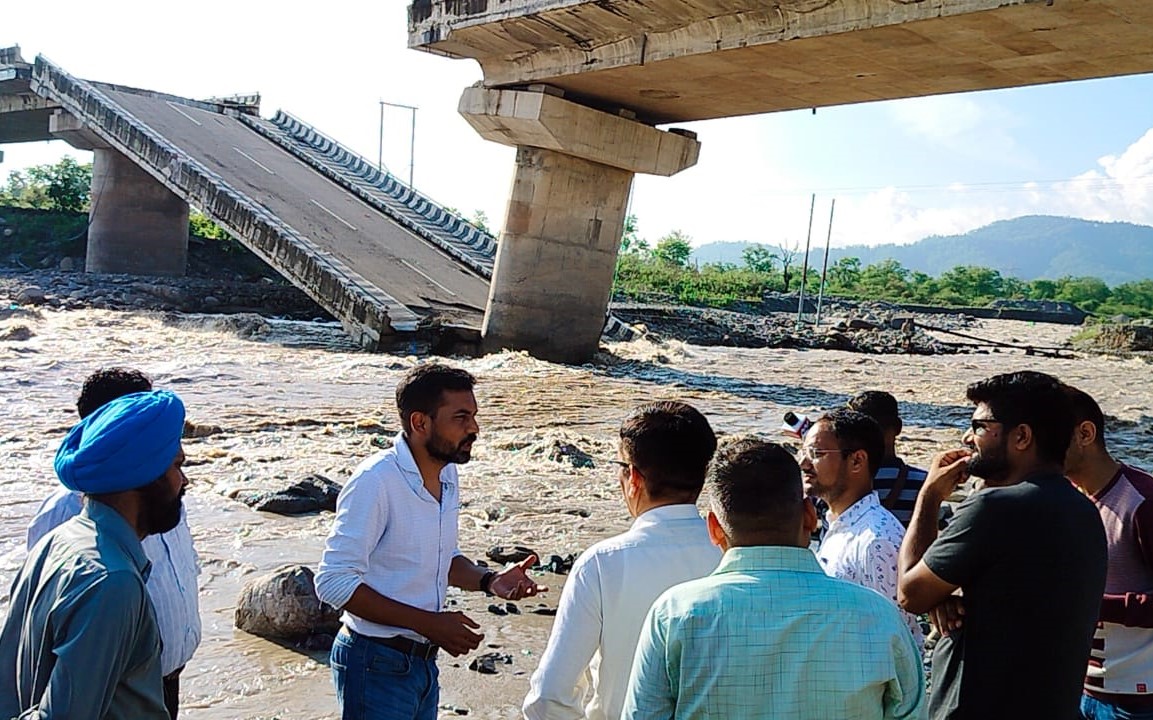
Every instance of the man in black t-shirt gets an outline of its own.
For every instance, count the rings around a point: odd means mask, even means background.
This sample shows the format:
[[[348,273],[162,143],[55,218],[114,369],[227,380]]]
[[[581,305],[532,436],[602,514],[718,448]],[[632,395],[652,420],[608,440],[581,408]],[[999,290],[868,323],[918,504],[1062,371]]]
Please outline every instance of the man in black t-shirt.
[[[1096,508],[1063,476],[1063,461],[1074,422],[1059,380],[1041,373],[1026,371],[992,377],[969,386],[966,396],[976,407],[962,448],[934,457],[901,549],[898,601],[905,610],[916,613],[931,611],[945,635],[934,650],[930,712],[932,718],[1026,718],[1072,720],[1078,718],[1083,676],[1104,585],[1107,557],[1104,531]],[[985,480],[985,488],[960,504],[949,527],[938,536],[937,520],[940,504],[970,474]]]

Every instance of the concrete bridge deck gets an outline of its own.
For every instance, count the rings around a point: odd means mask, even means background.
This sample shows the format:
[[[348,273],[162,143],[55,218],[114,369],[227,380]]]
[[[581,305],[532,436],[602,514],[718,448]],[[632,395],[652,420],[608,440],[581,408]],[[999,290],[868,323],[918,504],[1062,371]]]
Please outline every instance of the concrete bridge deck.
[[[632,0],[414,0],[409,10],[410,47],[480,62],[486,87],[510,87],[532,83],[551,85],[589,105],[628,109],[644,122],[658,124],[929,95],[1153,72],[1153,2],[1139,0]]]
[[[479,327],[488,293],[487,280],[322,175],[273,142],[252,131],[240,118],[148,94],[105,89],[104,93],[119,106],[196,159],[235,190],[257,200],[266,210],[309,240],[324,253],[336,258],[421,318]]]

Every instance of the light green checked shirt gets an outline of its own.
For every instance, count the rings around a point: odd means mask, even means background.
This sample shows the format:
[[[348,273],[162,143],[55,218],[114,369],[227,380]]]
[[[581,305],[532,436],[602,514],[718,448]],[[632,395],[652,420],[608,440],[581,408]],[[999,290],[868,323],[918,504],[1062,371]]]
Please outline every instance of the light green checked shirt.
[[[659,598],[650,611],[635,656],[622,719],[697,719],[788,718],[792,720],[862,720],[924,717],[926,713],[923,670],[918,649],[892,601],[867,588],[826,576],[810,551],[804,548],[762,546],[730,548],[712,575],[673,587]]]

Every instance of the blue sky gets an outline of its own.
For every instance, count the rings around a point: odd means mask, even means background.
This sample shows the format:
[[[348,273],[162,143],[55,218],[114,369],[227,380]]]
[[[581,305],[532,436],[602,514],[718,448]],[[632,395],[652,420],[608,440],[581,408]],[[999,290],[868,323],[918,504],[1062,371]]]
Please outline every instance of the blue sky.
[[[1153,75],[890,102],[686,124],[703,142],[699,165],[671,178],[637,176],[631,206],[644,236],[652,240],[679,228],[696,243],[741,240],[793,245],[804,243],[811,192],[818,193],[813,243],[826,237],[830,199],[837,198],[833,245],[913,242],[927,235],[961,233],[1002,218],[1044,213],[1153,224]],[[0,45],[20,44],[27,59],[41,52],[74,75],[197,98],[260,91],[265,116],[284,108],[373,160],[378,155],[379,99],[418,106],[414,183],[421,191],[468,214],[482,209],[496,227],[502,223],[515,151],[482,140],[455,112],[461,90],[482,77],[478,65],[406,49],[405,3],[332,0],[305,11],[260,11],[263,4],[204,0],[194,5],[160,5],[131,0],[98,3],[58,0],[47,13],[34,3],[6,3],[0,28]],[[402,178],[408,177],[409,117],[406,111],[387,111],[383,147],[385,164]],[[5,146],[0,175],[28,165],[54,161],[68,151],[85,160],[90,156],[55,142]]]

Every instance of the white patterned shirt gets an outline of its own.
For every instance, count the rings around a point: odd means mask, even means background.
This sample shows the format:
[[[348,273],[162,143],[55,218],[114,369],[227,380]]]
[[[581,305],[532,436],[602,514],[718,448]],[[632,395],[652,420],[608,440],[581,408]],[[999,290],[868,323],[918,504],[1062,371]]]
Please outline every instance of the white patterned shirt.
[[[875,493],[868,493],[839,516],[829,515],[830,521],[816,554],[821,566],[827,574],[874,590],[897,603],[898,557],[905,530],[895,516],[881,505]],[[902,611],[902,615],[919,648],[923,645],[923,633],[915,615]]]
[[[162,639],[161,674],[167,676],[186,665],[192,658],[201,640],[202,629],[198,601],[199,557],[194,547],[185,512],[182,508],[179,524],[166,534],[147,536],[141,544],[152,565],[145,585],[155,609],[159,631]],[[47,533],[79,513],[83,506],[83,494],[61,487],[44,501],[31,521],[27,531],[27,546],[29,550]]]
[[[362,461],[338,497],[333,528],[328,537],[316,577],[316,589],[320,600],[336,608],[343,608],[361,584],[390,599],[430,612],[442,612],[446,601],[449,568],[454,557],[461,553],[457,547],[460,500],[456,465],[449,463],[440,471],[441,495],[440,503],[426,490],[418,467],[402,434],[396,436],[393,447]],[[404,636],[422,643],[428,640],[409,628],[378,624],[345,611],[341,618],[348,628],[362,635],[377,637]]]
[[[694,504],[677,504],[650,509],[638,517],[627,532],[598,542],[580,555],[566,580],[548,645],[534,674],[523,706],[524,716],[530,720],[617,720],[623,708],[632,661],[645,618],[654,600],[671,586],[710,574],[719,564],[722,553],[709,539],[707,527]]]

